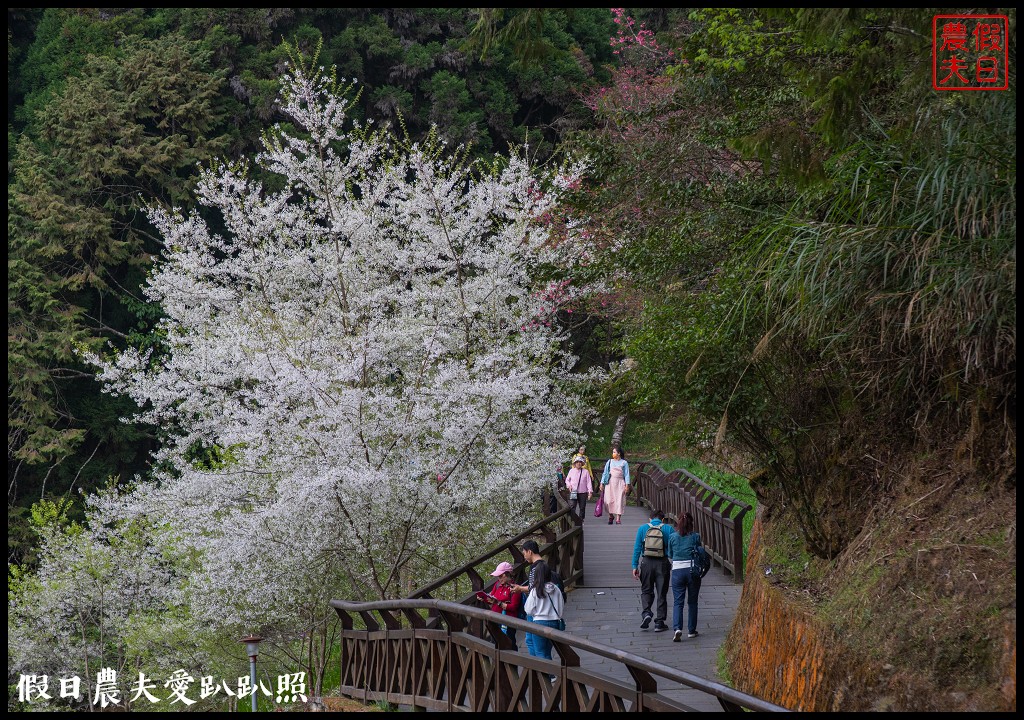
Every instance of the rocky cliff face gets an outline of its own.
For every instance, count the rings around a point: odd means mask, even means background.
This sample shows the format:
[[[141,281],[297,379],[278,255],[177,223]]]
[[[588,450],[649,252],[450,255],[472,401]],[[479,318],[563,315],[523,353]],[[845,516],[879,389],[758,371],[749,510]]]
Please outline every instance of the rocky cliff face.
[[[760,541],[761,522],[757,522],[751,544],[750,559],[736,622],[727,643],[727,656],[730,676],[736,687],[793,710],[808,711],[855,710],[867,709],[860,703],[850,703],[849,686],[868,689],[869,664],[849,651],[827,624],[817,619],[812,604],[778,590],[764,574],[763,550]]]

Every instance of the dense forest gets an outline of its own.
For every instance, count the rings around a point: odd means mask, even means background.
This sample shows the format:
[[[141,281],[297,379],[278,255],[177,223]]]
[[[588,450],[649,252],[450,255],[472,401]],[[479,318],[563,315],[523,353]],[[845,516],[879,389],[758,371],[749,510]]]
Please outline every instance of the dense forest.
[[[143,405],[127,383],[120,393],[103,392],[94,358],[160,357],[174,344],[175,302],[143,290],[175,227],[177,214],[194,217],[216,234],[236,229],[202,171],[237,166],[310,131],[282,111],[282,84],[296,66],[344,90],[346,119],[362,128],[381,128],[409,158],[458,156],[465,188],[496,179],[522,154],[558,202],[531,220],[558,254],[531,270],[544,326],[559,346],[530,346],[530,357],[572,356],[557,387],[605,418],[621,415],[655,424],[681,453],[738,460],[756,493],[780,589],[803,596],[917,692],[889,706],[908,709],[934,688],[965,696],[949,707],[998,707],[1007,639],[1015,637],[1015,129],[1015,11],[1007,9],[1008,91],[943,93],[932,89],[932,18],[940,9],[106,9],[9,9],[8,549],[12,612],[22,628],[9,646],[9,674],[58,662],[30,636],[51,634],[54,623],[82,635],[62,652],[116,656],[123,670],[200,664],[215,669],[252,615],[197,630],[186,577],[209,574],[198,545],[175,557],[167,534],[111,510],[134,485],[195,470],[215,474],[240,463],[247,444],[191,435],[157,412],[146,422],[122,423]],[[322,682],[329,629],[312,599],[291,620],[268,613],[260,629]],[[346,568],[302,579],[355,595],[389,596],[438,570],[414,548],[384,580],[363,583]],[[83,585],[131,556],[149,579],[115,613]],[[237,183],[256,182],[267,197],[306,188],[271,163],[249,162]],[[868,591],[904,592],[919,623],[864,614]],[[910,535],[927,542],[933,567],[968,566],[974,580],[922,580]],[[875,537],[893,545],[884,573],[856,565]],[[930,499],[895,541],[885,521],[920,497]],[[394,361],[378,384],[390,392],[414,372]],[[229,391],[246,397],[238,412],[255,412],[260,396],[241,379]],[[386,278],[397,294],[415,285],[416,275]],[[382,167],[400,166],[406,156],[381,148]],[[177,461],[161,452],[188,436]],[[370,129],[345,142],[373,144]],[[85,498],[97,493],[108,500],[88,509]]]

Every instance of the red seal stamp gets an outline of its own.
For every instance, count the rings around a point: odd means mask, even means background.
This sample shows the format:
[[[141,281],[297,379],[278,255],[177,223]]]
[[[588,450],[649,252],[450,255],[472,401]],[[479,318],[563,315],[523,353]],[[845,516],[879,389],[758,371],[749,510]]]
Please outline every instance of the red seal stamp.
[[[933,20],[933,89],[947,91],[1008,90],[1008,23],[1008,17],[1004,15],[934,15]]]

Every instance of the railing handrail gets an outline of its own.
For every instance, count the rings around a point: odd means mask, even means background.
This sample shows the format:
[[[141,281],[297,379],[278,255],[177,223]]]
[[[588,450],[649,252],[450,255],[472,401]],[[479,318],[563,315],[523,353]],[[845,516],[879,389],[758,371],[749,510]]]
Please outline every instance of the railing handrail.
[[[639,472],[645,472],[640,466],[651,466],[659,470],[669,482],[677,482],[677,480],[669,479],[671,475],[675,474],[684,475],[701,486],[704,489],[716,497],[726,501],[746,512],[753,510],[753,507],[747,503],[709,485],[704,481],[686,469],[680,468],[670,471],[666,471],[652,461],[640,461],[637,465]]]
[[[686,476],[717,497],[721,498],[740,508],[745,512],[751,511],[753,507],[747,503],[709,485],[704,481],[683,467],[673,471],[667,471],[668,473],[677,472]],[[658,466],[652,462],[646,461],[643,464]]]
[[[465,574],[469,568],[474,568],[488,560],[504,552],[508,552],[516,559],[517,564],[523,561],[519,545],[523,540],[542,532],[548,526],[563,516],[572,513],[568,507],[563,507],[558,511],[551,515],[546,516],[532,525],[525,531],[500,545],[495,546],[450,572],[441,578],[418,588],[409,594],[408,598],[418,598],[452,581]]]
[[[650,506],[654,503],[646,495],[643,480],[644,476],[658,485],[670,485],[677,491],[691,498],[705,516],[703,520],[726,529],[728,537],[724,538],[716,532],[702,538],[714,561],[731,571],[735,582],[743,582],[743,518],[752,506],[710,486],[698,477],[684,468],[666,471],[650,460],[634,461],[633,484],[638,486],[637,501]],[[569,509],[563,493],[555,493],[560,509],[553,514],[543,517],[517,536],[489,549],[438,579],[416,589],[407,598],[425,597],[435,590],[462,577],[469,577],[474,592],[487,586],[474,569],[488,560],[506,552],[512,557],[515,572],[525,564],[519,545],[524,539],[541,534],[547,539],[541,551],[553,545],[558,546],[565,533],[559,534],[555,528],[559,520],[579,526],[579,518]],[[705,492],[695,494],[679,480],[685,476],[687,485],[695,484]],[[595,457],[590,459],[593,466],[602,467],[607,458]],[[669,508],[664,508],[669,519],[676,515]],[[580,567],[574,574],[581,577],[583,571]],[[576,578],[562,577],[567,583]],[[463,599],[471,600],[472,593]]]
[[[644,466],[649,466],[655,468],[663,474],[666,478],[675,473],[684,475],[718,498],[723,499],[747,512],[753,509],[751,505],[711,486],[685,468],[667,471],[662,468],[653,461],[649,460],[641,460],[633,462],[627,460],[631,466],[636,468],[637,472],[644,472]],[[599,457],[591,457],[591,464],[595,474],[594,481],[599,483],[603,467],[609,458]],[[570,465],[566,461],[563,465],[563,471]]]
[[[385,617],[383,613],[400,612],[407,617],[416,611],[425,610],[444,619],[451,632],[462,632],[462,628],[451,628],[449,619],[451,615],[483,622],[498,647],[505,634],[500,630],[499,623],[526,633],[530,633],[551,640],[558,650],[560,665],[570,667],[579,667],[578,653],[563,651],[569,647],[613,660],[640,671],[682,684],[718,698],[726,703],[740,708],[765,712],[790,712],[785,708],[724,685],[625,651],[602,645],[591,640],[513,617],[502,615],[498,621],[493,611],[442,600],[421,598],[415,599],[362,602],[333,600],[329,603],[337,612],[346,631],[356,632],[350,613],[357,614],[366,619],[366,613],[375,612]],[[383,624],[388,628],[397,629],[398,620],[389,614]],[[377,631],[363,630],[368,633]]]
[[[635,709],[691,709],[658,693],[655,676],[714,696],[726,710],[786,711],[780,707],[716,682],[596,642],[476,606],[476,591],[488,588],[494,581],[477,568],[505,553],[512,558],[514,574],[525,570],[527,563],[519,546],[527,538],[537,538],[541,553],[560,572],[567,588],[583,581],[583,534],[581,520],[567,505],[568,492],[559,487],[556,512],[541,518],[515,537],[494,546],[444,576],[413,591],[406,599],[363,602],[331,600],[343,626],[342,669],[355,661],[341,688],[349,695],[367,700],[377,699],[435,709],[496,707],[487,703],[507,704],[507,680],[494,679],[495,685],[473,685],[473,702],[464,705],[466,663],[491,662],[529,672],[533,689],[539,672],[546,688],[548,673],[601,694],[601,709],[623,709],[618,703],[632,699]],[[686,470],[667,472],[647,460],[633,464],[636,501],[666,503],[663,508],[693,511],[713,560],[732,570],[737,581],[742,577],[742,517],[752,507],[712,488]],[[519,655],[500,625],[549,639],[558,651],[558,661]],[[633,689],[605,676],[581,671],[578,649],[623,664],[636,684]],[[444,696],[447,680],[423,687],[423,675],[398,677],[402,673],[423,672],[424,662],[430,665],[433,678],[457,674],[456,698]],[[454,582],[454,601],[431,597],[432,592]],[[469,659],[447,655],[457,645],[470,654]],[[472,590],[462,595],[458,589],[462,580],[468,580]],[[362,629],[355,629],[351,613],[362,619]],[[542,507],[549,508],[550,489],[545,490]],[[532,694],[526,704],[536,710],[536,696]],[[562,698],[568,709],[575,707],[567,695]],[[404,659],[398,667],[391,663],[396,656]]]
[[[732,571],[734,582],[743,582],[743,518],[752,506],[710,486],[698,477],[684,468],[666,471],[652,461],[638,461],[634,475],[638,486],[637,500],[649,506],[660,505],[667,518],[675,518],[677,514],[663,504],[665,498],[658,499],[648,492],[643,479],[654,483],[659,493],[668,488],[687,498],[686,502],[697,514],[697,523],[701,530],[710,529],[708,534],[702,533],[702,539],[713,560]],[[693,489],[694,484],[700,489]]]

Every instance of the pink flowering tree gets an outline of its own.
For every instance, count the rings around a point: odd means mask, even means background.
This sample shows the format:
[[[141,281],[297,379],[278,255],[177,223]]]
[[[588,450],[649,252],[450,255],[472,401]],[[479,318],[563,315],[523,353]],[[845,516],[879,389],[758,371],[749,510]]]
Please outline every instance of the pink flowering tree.
[[[590,296],[588,308],[599,316],[634,321],[648,293],[663,295],[666,284],[671,289],[685,277],[687,287],[703,284],[714,275],[721,259],[722,235],[694,225],[695,212],[707,207],[723,207],[721,194],[733,179],[751,171],[751,164],[741,164],[738,155],[708,131],[708,124],[729,110],[723,98],[711,92],[693,92],[698,73],[675,45],[686,39],[688,20],[680,20],[660,36],[619,7],[611,10],[616,31],[609,41],[619,61],[608,84],[585,94],[581,100],[597,117],[597,127],[591,134],[577,136],[578,143],[595,161],[580,189],[572,195],[572,202],[583,214],[596,219],[586,228],[588,246],[595,248],[601,263],[585,262],[572,278],[576,284],[587,287],[603,280],[605,289]]]
[[[613,53],[621,58],[624,64],[635,66],[644,66],[655,71],[664,69],[666,65],[674,61],[676,55],[675,51],[663,48],[657,39],[654,32],[648,28],[644,22],[638,22],[621,8],[612,8],[613,21],[617,27],[615,35],[610,38],[609,44],[614,48]]]

